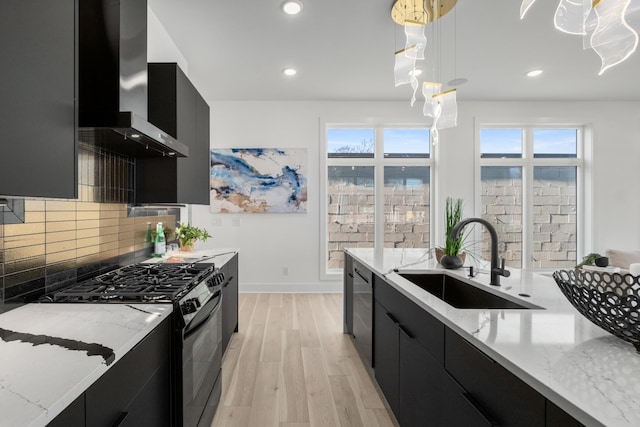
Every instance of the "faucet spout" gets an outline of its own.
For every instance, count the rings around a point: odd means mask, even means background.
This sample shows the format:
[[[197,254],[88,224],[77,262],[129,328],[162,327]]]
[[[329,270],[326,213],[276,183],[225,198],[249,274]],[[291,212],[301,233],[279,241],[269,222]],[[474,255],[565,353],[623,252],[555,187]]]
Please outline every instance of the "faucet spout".
[[[511,273],[505,269],[503,258],[499,266],[498,241],[497,232],[491,223],[481,218],[467,218],[460,221],[451,231],[451,237],[454,239],[458,237],[462,231],[464,227],[470,223],[475,222],[482,224],[487,228],[491,238],[491,261],[490,284],[496,286],[500,286],[500,276],[509,277]]]

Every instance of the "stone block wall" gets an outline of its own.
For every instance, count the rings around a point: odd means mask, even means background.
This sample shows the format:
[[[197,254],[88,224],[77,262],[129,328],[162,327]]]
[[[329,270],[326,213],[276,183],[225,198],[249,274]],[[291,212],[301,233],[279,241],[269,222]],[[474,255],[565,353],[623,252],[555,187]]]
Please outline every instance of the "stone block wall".
[[[575,167],[536,167],[534,171],[533,196],[533,268],[562,268],[573,267],[577,262],[577,218],[576,211],[577,201]],[[522,267],[522,181],[520,168],[490,167],[482,170],[482,193],[481,197],[482,217],[494,225],[498,234],[500,255],[505,258],[507,266],[518,268]],[[488,232],[483,228],[482,233],[481,258],[490,259],[490,238]]]
[[[374,188],[337,181],[329,182],[328,191],[328,269],[343,269],[344,248],[374,248],[374,221],[375,203]],[[385,202],[384,209],[385,221],[384,230],[385,234],[384,246],[388,248],[404,248],[429,247],[430,242],[429,225],[430,216],[429,185],[425,184],[420,186],[386,186],[384,192]]]

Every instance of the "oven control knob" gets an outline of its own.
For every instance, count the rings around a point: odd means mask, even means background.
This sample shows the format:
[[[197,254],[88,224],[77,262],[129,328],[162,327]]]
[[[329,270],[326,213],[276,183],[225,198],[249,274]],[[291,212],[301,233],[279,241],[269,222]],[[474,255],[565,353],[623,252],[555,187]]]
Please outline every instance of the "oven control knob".
[[[199,306],[200,306],[200,302],[197,298],[195,298],[187,300],[180,305],[182,314],[190,314],[196,312]]]

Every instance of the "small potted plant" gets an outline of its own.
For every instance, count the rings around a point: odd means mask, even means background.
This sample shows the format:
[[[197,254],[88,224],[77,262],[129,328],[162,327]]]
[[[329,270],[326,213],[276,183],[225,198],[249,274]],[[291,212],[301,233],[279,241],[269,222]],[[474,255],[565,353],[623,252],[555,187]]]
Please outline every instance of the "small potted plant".
[[[181,251],[192,251],[195,241],[200,240],[205,241],[211,237],[207,230],[198,228],[187,223],[180,222],[179,226],[176,230],[176,235],[179,241]]]
[[[445,244],[444,248],[436,248],[436,260],[446,268],[454,269],[459,268],[463,265],[465,257],[465,253],[461,252],[465,237],[464,231],[455,239],[451,237],[451,232],[457,223],[461,221],[463,212],[463,202],[461,198],[455,199],[449,197],[446,199],[445,212],[445,222],[446,228],[445,233]]]

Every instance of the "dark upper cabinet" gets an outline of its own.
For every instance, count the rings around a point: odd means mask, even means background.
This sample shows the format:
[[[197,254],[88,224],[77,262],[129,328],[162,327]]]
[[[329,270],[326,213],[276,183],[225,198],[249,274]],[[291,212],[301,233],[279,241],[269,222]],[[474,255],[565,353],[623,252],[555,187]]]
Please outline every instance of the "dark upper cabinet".
[[[179,67],[174,63],[150,63],[148,67],[148,120],[189,147],[189,156],[184,158],[165,157],[136,159],[136,203],[174,203],[209,204],[209,170],[210,166],[209,137],[209,107],[193,85]]]
[[[33,196],[60,198],[76,198],[78,189],[76,110],[77,30],[77,0],[5,0],[0,3],[0,50],[4,58],[0,71],[0,128],[2,132],[2,147],[0,157],[0,195]]]

